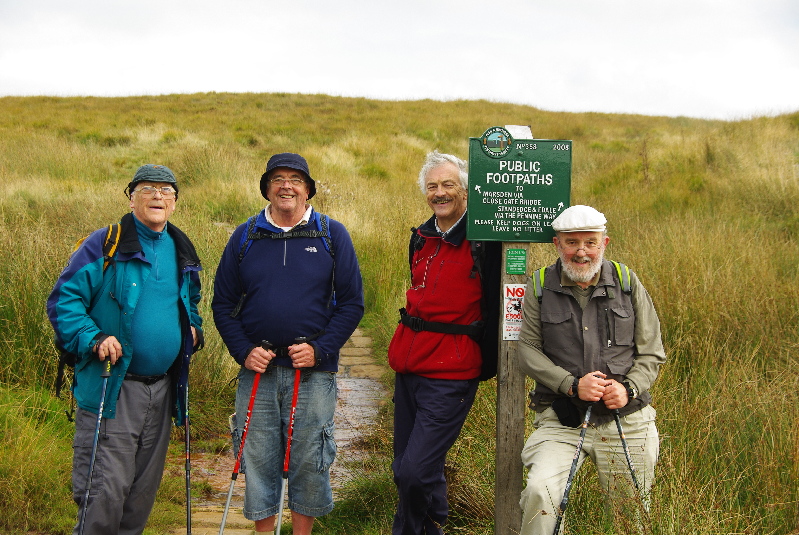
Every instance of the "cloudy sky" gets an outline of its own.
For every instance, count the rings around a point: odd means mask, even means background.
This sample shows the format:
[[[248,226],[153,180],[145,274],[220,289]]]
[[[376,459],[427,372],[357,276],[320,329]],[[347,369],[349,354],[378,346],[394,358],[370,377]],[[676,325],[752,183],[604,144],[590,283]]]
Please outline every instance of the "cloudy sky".
[[[309,0],[0,0],[0,95],[107,96],[207,92],[269,92],[314,93],[382,99],[478,99],[525,104],[552,111],[589,111],[712,118],[729,120],[799,111],[799,2],[795,0],[514,0],[499,2],[465,0],[339,1]]]

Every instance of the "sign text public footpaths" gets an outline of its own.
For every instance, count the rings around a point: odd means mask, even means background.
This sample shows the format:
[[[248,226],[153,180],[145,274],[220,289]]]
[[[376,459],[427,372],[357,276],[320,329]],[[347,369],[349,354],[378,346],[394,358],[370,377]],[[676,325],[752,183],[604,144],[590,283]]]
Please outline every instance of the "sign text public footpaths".
[[[572,142],[565,140],[512,140],[499,126],[487,131],[482,138],[470,138],[469,153],[469,179],[467,236],[469,240],[482,240],[512,242],[551,242],[554,235],[551,224],[561,211],[569,206],[571,178]],[[491,139],[491,135],[498,136],[499,140]]]

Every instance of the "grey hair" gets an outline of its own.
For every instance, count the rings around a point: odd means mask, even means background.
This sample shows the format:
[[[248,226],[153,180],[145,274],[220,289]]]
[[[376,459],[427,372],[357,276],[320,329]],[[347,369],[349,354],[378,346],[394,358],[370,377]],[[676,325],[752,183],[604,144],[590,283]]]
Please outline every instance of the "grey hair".
[[[422,193],[426,193],[425,185],[427,176],[432,170],[444,164],[449,163],[455,165],[458,169],[460,182],[463,189],[468,189],[468,177],[467,162],[453,155],[441,153],[436,150],[432,152],[428,153],[419,174],[418,181]]]

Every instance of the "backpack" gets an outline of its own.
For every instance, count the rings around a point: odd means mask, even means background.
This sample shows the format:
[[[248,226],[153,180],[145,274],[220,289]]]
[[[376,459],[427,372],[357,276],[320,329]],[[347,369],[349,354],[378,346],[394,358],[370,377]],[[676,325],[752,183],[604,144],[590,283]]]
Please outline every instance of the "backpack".
[[[63,385],[66,366],[73,370],[77,360],[77,355],[66,350],[60,343],[57,336],[54,339],[54,343],[59,353],[59,359],[57,375],[55,385],[56,397],[60,397],[61,389]],[[121,232],[121,226],[118,222],[108,226],[103,244],[103,274],[112,261],[118,245]],[[78,249],[88,236],[78,240],[72,250],[72,254]],[[66,415],[70,421],[73,421],[71,414],[68,410]],[[74,384],[74,374],[73,376],[73,386]]]
[[[335,252],[334,245],[330,231],[330,220],[329,216],[319,213],[318,226],[317,230],[292,230],[280,233],[257,231],[255,229],[256,221],[260,212],[247,219],[247,228],[242,234],[239,246],[238,265],[242,262],[249,250],[253,241],[266,238],[275,239],[289,239],[299,237],[318,237],[322,239],[325,249],[330,255],[333,261],[331,291],[328,307],[336,305],[335,288]],[[233,319],[239,315],[247,294],[243,292],[238,303],[230,315]]]
[[[623,293],[631,294],[630,275],[630,269],[624,264],[611,260],[610,262],[615,266],[619,281],[620,281]],[[534,272],[531,277],[534,284],[534,293],[540,304],[542,300],[545,272],[546,267],[542,267]]]

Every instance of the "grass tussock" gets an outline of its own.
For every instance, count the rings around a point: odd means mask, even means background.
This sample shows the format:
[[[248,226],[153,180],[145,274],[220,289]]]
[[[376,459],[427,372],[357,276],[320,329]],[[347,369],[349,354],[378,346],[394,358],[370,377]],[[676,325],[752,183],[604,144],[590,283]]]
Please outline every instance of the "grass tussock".
[[[214,271],[231,230],[265,205],[257,184],[271,153],[289,151],[305,154],[317,184],[316,208],[343,222],[352,234],[365,280],[366,314],[362,324],[374,338],[376,355],[383,355],[394,329],[408,280],[407,245],[409,230],[430,216],[415,180],[425,153],[434,149],[467,157],[468,140],[493,125],[530,124],[536,137],[574,141],[572,203],[592,204],[608,216],[611,241],[608,257],[627,263],[642,278],[659,311],[669,360],[653,390],[662,442],[650,514],[644,518],[646,534],[786,534],[799,530],[799,422],[794,410],[799,342],[799,251],[799,114],[731,122],[589,113],[551,113],[524,106],[478,101],[383,102],[320,95],[203,93],[154,97],[104,98],[0,97],[0,301],[0,422],[4,428],[0,478],[0,531],[67,533],[76,515],[69,487],[71,428],[61,414],[67,403],[51,396],[57,361],[43,304],[76,239],[117,219],[129,209],[122,191],[138,165],[158,162],[174,169],[182,189],[173,221],[192,237],[204,265],[202,313],[206,321],[206,348],[192,363],[192,436],[199,442],[219,442],[232,404],[235,367],[213,326],[210,303]],[[493,532],[495,382],[482,384],[475,406],[447,462],[453,533],[487,534]],[[318,533],[389,534],[395,497],[390,472],[391,418],[387,411],[367,441],[374,453],[359,465],[334,513],[318,522]],[[603,494],[591,469],[583,469],[574,485],[567,523],[567,534],[632,533],[634,526],[597,521]],[[148,533],[163,533],[180,524],[184,488],[181,473],[167,474]],[[551,245],[531,244],[532,265],[546,265],[555,259]]]

